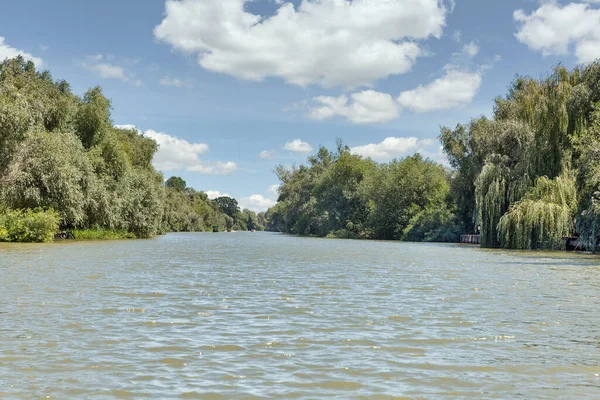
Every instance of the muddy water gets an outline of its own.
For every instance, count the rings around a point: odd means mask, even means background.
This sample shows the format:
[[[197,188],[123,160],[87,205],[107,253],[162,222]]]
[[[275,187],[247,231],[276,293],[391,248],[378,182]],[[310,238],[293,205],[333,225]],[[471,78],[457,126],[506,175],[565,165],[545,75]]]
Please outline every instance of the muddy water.
[[[68,242],[46,245],[0,245],[0,398],[112,399],[159,398],[388,398],[397,397],[432,399],[449,398],[600,398],[600,257],[570,254],[491,251],[465,246],[305,239],[266,233],[173,234],[146,241]]]

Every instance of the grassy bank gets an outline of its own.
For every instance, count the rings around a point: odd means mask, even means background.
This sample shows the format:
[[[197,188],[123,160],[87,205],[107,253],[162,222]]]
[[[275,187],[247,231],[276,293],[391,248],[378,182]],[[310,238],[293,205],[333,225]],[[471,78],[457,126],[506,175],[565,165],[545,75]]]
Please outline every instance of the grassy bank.
[[[133,233],[119,230],[115,231],[110,230],[102,228],[98,229],[73,230],[72,233],[75,240],[107,240],[130,239],[135,239],[136,237]]]

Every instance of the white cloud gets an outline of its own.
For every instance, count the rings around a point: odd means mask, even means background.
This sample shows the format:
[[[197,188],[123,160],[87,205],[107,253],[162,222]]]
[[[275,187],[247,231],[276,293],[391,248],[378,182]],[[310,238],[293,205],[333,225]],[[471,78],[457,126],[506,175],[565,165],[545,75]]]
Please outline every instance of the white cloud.
[[[387,160],[401,156],[416,150],[419,146],[419,139],[415,137],[388,137],[381,142],[376,144],[370,144],[354,147],[351,148],[351,153],[369,157],[375,160]]]
[[[168,76],[164,76],[164,77],[160,79],[159,83],[164,86],[168,86],[180,88],[181,87],[185,87],[190,88],[193,86],[191,82],[191,81],[188,80],[184,81],[176,78],[172,78]]]
[[[271,159],[276,153],[275,151],[263,150],[265,151],[261,151],[258,156],[259,156],[260,159]]]
[[[185,167],[188,171],[202,174],[211,175],[228,175],[238,170],[238,167],[236,163],[231,161],[225,162],[221,162],[209,163],[201,161],[200,160],[198,164]]]
[[[402,92],[395,101],[389,94],[368,90],[350,95],[351,103],[345,95],[337,97],[321,96],[313,98],[313,102],[320,104],[310,110],[307,116],[315,120],[323,120],[342,115],[355,124],[372,123],[383,123],[397,119],[403,109],[409,109],[419,113],[454,108],[470,103],[478,92],[482,82],[482,71],[468,72],[460,70],[457,66],[448,64],[445,68],[445,72],[443,76],[426,85],[421,85],[412,90]],[[477,54],[477,49],[464,50],[469,54]]]
[[[209,151],[209,145],[202,143],[190,143],[186,140],[177,138],[164,133],[155,132],[154,130],[148,130],[143,132],[144,136],[154,139],[159,145],[159,149],[155,156],[153,161],[157,169],[164,171],[170,171],[194,168],[200,165],[200,161],[199,156]]]
[[[197,54],[199,64],[205,69],[249,80],[261,80],[267,77],[279,77],[290,83],[299,85],[318,84],[329,86],[341,85],[349,87],[367,85],[378,79],[410,71],[417,59],[425,53],[417,41],[432,37],[439,38],[443,30],[448,10],[443,0],[341,0],[301,1],[297,7],[290,1],[275,2],[279,4],[277,12],[269,16],[261,16],[250,13],[244,6],[252,0],[167,0],[165,18],[154,30],[155,37],[177,49],[190,54]]]
[[[311,145],[298,139],[296,139],[291,142],[286,142],[285,146],[284,144],[284,149],[287,150],[294,152],[307,153],[311,152],[313,149]]]
[[[479,52],[479,46],[473,41],[469,43],[464,45],[462,50],[464,55],[470,58],[472,58],[476,56]]]
[[[142,86],[141,80],[135,79],[135,75],[129,73],[122,67],[109,62],[113,57],[109,56],[105,56],[101,54],[86,56],[86,60],[79,63],[80,67],[94,73],[104,79],[117,79],[126,82],[130,82],[137,87]]]
[[[351,153],[369,157],[375,160],[382,161],[387,161],[392,159],[401,157],[418,152],[425,157],[439,162],[444,159],[441,149],[438,143],[435,139],[419,139],[415,137],[388,137],[379,143],[353,147],[351,149]]]
[[[480,88],[482,81],[482,76],[481,72],[466,72],[455,69],[451,66],[447,66],[448,68],[443,76],[424,86],[422,85],[413,90],[402,92],[397,100],[402,107],[407,108],[420,113],[437,110],[448,109],[456,107],[470,103]]]
[[[339,97],[320,96],[313,99],[313,101],[321,105],[310,110],[307,117],[317,120],[322,120],[330,118],[334,116],[344,116],[356,124],[375,123],[381,123],[388,122],[399,117],[399,108],[390,94],[367,90],[362,92],[352,94],[350,104],[347,97],[343,95]]]
[[[283,111],[286,112],[301,110],[306,109],[308,102],[307,100],[301,100],[303,101],[296,102],[289,105],[283,108]]]
[[[204,192],[206,193],[209,199],[213,200],[219,197],[225,196],[226,197],[232,197],[228,194],[219,192],[220,191],[215,191],[209,190]]]
[[[275,185],[271,185],[267,190],[267,193],[278,196],[277,195],[279,194],[279,188],[282,186],[279,184],[273,184]]]
[[[164,172],[184,170],[201,174],[218,175],[225,175],[230,174],[238,169],[237,163],[231,162],[206,162],[199,157],[209,151],[209,145],[202,143],[190,143],[186,140],[152,130],[147,130],[139,133],[154,140],[158,143],[159,148],[153,159],[153,164],[156,169]],[[123,129],[137,129],[132,125],[116,125],[115,127]]]
[[[269,208],[274,206],[277,202],[275,200],[267,198],[259,194],[254,194],[248,197],[240,199],[239,202],[240,208],[244,209],[248,209],[255,212],[260,212],[265,211]]]
[[[12,47],[5,43],[5,38],[0,35],[0,62],[4,61],[5,59],[18,57],[16,56],[21,55],[25,60],[34,62],[37,69],[42,69],[44,66],[44,61],[40,58],[36,57],[31,54],[19,49]]]
[[[551,55],[568,55],[570,46],[574,46],[574,53],[580,62],[591,62],[600,56],[600,10],[584,3],[572,3],[561,5],[552,0],[544,3],[529,15],[520,9],[514,12],[513,17],[518,26],[517,39],[534,51],[541,52],[544,56]],[[600,1],[588,1],[586,3],[600,3]]]

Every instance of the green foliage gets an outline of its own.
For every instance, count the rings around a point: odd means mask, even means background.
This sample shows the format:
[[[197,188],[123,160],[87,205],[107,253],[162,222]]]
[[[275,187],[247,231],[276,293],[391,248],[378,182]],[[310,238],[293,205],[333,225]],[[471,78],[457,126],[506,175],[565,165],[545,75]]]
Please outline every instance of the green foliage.
[[[76,240],[108,240],[129,239],[133,239],[137,237],[133,233],[122,230],[113,230],[105,228],[97,228],[95,229],[72,230],[72,234]]]
[[[366,189],[368,195],[371,211],[369,219],[369,224],[374,238],[390,240],[401,240],[405,238],[406,232],[410,231],[409,226],[416,221],[412,219],[427,209],[445,207],[448,199],[449,189],[449,177],[444,168],[432,161],[423,159],[420,155],[416,154],[399,161],[395,160],[379,167],[378,171],[368,183]],[[425,240],[424,236],[418,238],[413,235],[411,240]]]
[[[239,209],[237,200],[226,196],[221,196],[214,200],[217,204],[221,212],[232,218],[234,218],[239,213]]]
[[[600,192],[595,192],[592,197],[589,204],[581,213],[577,221],[576,227],[578,232],[580,232],[579,240],[585,249],[596,252],[600,247]]]
[[[282,184],[278,203],[264,214],[268,230],[287,232],[302,235],[341,238],[448,241],[459,236],[452,229],[455,220],[448,204],[450,177],[443,167],[418,155],[384,164],[379,164],[352,153],[339,141],[336,153],[321,147],[316,155],[309,157],[307,166],[294,167],[290,169],[279,167],[277,171]]]
[[[441,242],[459,242],[460,236],[464,231],[464,227],[458,224],[456,216],[445,204],[438,207],[430,207],[425,209],[411,218],[408,225],[403,232],[403,240],[410,241]]]
[[[76,230],[80,237],[92,238],[135,237],[144,238],[168,231],[202,231],[213,225],[225,226],[226,221],[217,204],[207,199],[206,194],[189,189],[181,178],[171,178],[165,186],[162,176],[155,171],[151,163],[158,146],[156,142],[133,129],[119,129],[112,126],[110,102],[99,87],[92,88],[81,98],[72,94],[66,81],[53,81],[49,72],[38,73],[32,63],[18,57],[0,63],[0,206],[17,211],[2,220],[10,222],[10,229],[3,225],[0,229],[0,240],[46,240],[46,236],[37,233],[40,228],[35,223],[47,222],[55,214],[59,216],[56,221],[63,229]],[[233,198],[228,201],[236,206],[226,210],[239,226],[250,224],[259,227],[255,215],[242,215]],[[50,214],[17,214],[23,210],[39,208],[56,210]]]
[[[600,187],[600,116],[597,105],[600,100],[600,60],[571,70],[559,66],[546,78],[537,80],[529,77],[519,77],[514,81],[505,97],[496,99],[493,119],[478,119],[465,126],[460,125],[454,130],[442,128],[440,139],[454,171],[451,192],[460,222],[469,228],[481,224],[482,243],[483,247],[536,248],[557,248],[563,246],[562,237],[573,233],[574,220],[587,249],[593,250],[598,247],[596,193]]]
[[[15,209],[41,208],[51,208],[60,213],[64,225],[71,226],[79,226],[83,224],[86,218],[85,207],[88,183],[92,174],[91,165],[80,142],[75,135],[68,133],[31,132],[26,135],[23,141],[18,144],[13,158],[3,178],[4,184],[0,192],[0,198],[7,207]]]
[[[565,175],[551,180],[546,177],[539,177],[534,186],[528,190],[522,201],[515,203],[506,214],[502,216],[498,225],[498,233],[500,244],[504,248],[523,249],[558,249],[564,246],[563,237],[573,234],[574,222],[573,217],[577,204],[577,195],[573,177]]]
[[[75,117],[75,123],[76,131],[81,140],[85,148],[89,148],[102,142],[104,137],[112,125],[110,118],[110,101],[104,97],[101,88],[97,86],[85,93],[83,101],[78,104],[78,108]]]
[[[186,188],[186,183],[181,177],[177,177],[173,176],[166,181],[165,185],[168,187],[173,189],[177,191],[183,192]]]
[[[7,210],[0,214],[0,241],[15,242],[49,242],[53,240],[54,235],[58,230],[60,216],[52,210],[45,211],[41,209],[28,209],[26,210]]]

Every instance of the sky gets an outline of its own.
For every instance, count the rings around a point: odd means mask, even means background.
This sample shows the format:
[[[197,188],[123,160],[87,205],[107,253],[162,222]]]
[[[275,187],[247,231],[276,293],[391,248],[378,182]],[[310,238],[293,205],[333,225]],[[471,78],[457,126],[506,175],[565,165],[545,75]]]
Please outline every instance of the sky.
[[[241,206],[260,212],[275,204],[278,180],[274,172],[277,165],[300,165],[321,145],[333,148],[338,137],[356,153],[384,162],[418,152],[441,163],[445,161],[437,138],[441,126],[453,127],[482,115],[492,115],[494,97],[504,95],[517,74],[539,78],[549,73],[558,62],[570,67],[600,58],[600,0],[559,1],[507,0],[108,0],[23,0],[2,2],[0,6],[0,60],[21,54],[58,79],[66,79],[78,95],[99,84],[113,104],[112,119],[116,126],[132,126],[161,145],[153,163],[166,177],[181,176],[188,185],[213,197],[224,194],[237,198]]]

